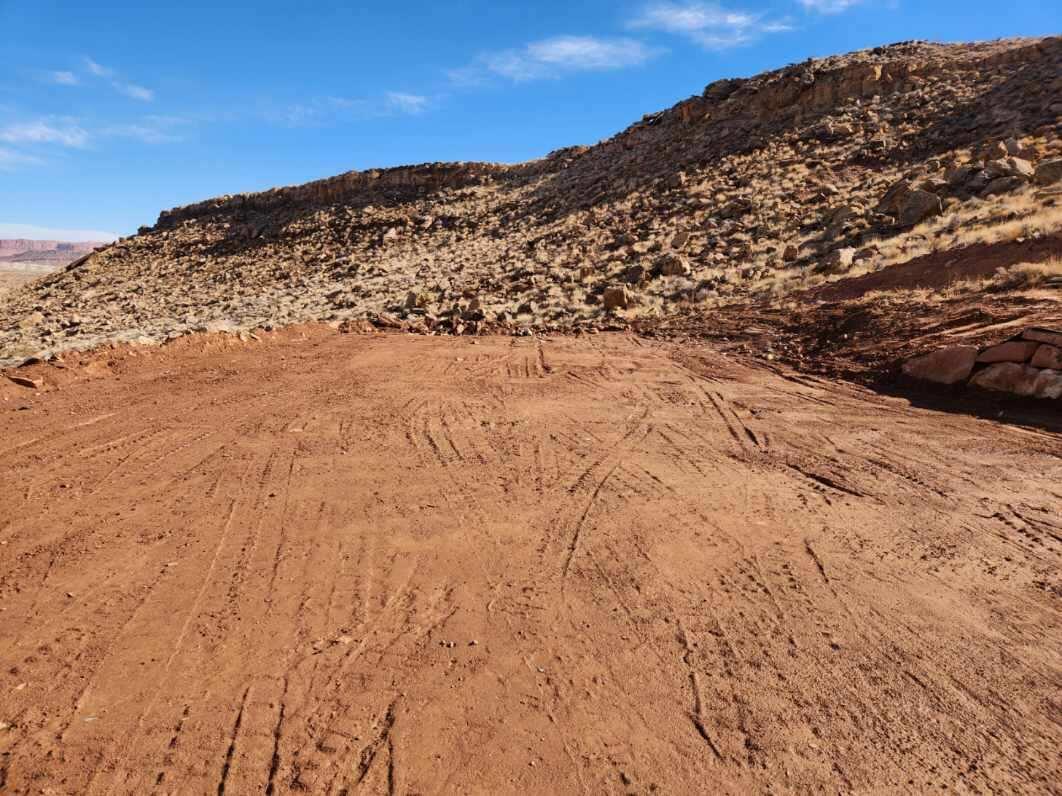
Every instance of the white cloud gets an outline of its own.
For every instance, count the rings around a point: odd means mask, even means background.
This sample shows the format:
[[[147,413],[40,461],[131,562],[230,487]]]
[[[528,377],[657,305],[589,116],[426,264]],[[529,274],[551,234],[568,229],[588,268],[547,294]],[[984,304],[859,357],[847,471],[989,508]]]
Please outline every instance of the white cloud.
[[[449,71],[450,80],[456,84],[471,85],[483,83],[488,76],[499,76],[518,82],[554,77],[567,73],[582,71],[608,71],[641,65],[660,53],[637,40],[629,38],[602,38],[590,36],[562,35],[530,43],[524,47],[481,55],[472,65]]]
[[[0,147],[0,170],[10,170],[20,166],[33,165],[38,165],[44,162],[42,160],[34,156],[24,154],[4,147]]]
[[[764,35],[792,30],[790,24],[784,19],[767,19],[763,13],[727,9],[716,2],[655,2],[645,7],[640,16],[632,20],[628,26],[633,29],[654,30],[685,36],[705,48],[717,50],[751,43]],[[841,2],[852,2],[852,0],[837,0]]]
[[[155,95],[152,90],[132,83],[122,83],[117,81],[113,83],[114,88],[125,95],[137,100],[149,102],[154,100]]]
[[[154,124],[134,124],[112,125],[100,130],[100,135],[109,137],[126,138],[134,139],[146,144],[159,144],[180,142],[182,138],[165,130],[162,125]]]
[[[390,91],[379,97],[371,98],[313,97],[306,101],[285,106],[268,106],[262,110],[262,116],[269,121],[291,127],[315,127],[337,122],[388,117],[399,114],[418,115],[429,110],[432,104],[432,97],[403,92]]]
[[[10,125],[0,129],[0,141],[11,144],[59,144],[66,147],[77,148],[82,148],[88,144],[89,134],[81,127],[72,123],[62,123],[57,125],[53,122],[39,121]]]
[[[138,101],[150,102],[155,99],[154,91],[143,86],[120,79],[118,72],[97,62],[90,58],[84,58],[85,64],[89,72],[94,76],[110,80],[111,86],[120,93]]]
[[[16,223],[10,223],[0,222],[0,238],[23,238],[35,240],[56,240],[66,242],[108,242],[117,239],[118,235],[111,232],[93,230],[59,229]]]
[[[50,82],[60,85],[71,86],[79,85],[80,81],[76,74],[70,71],[54,71],[47,74]]]
[[[416,115],[424,112],[428,105],[429,99],[424,96],[392,91],[387,93],[386,98],[387,105],[392,109],[399,112],[412,115]]]
[[[863,1],[861,0],[799,0],[800,4],[807,10],[825,14],[834,14],[843,12]]]
[[[111,77],[115,75],[114,70],[108,68],[94,61],[90,58],[85,58],[85,64],[89,71],[94,75],[100,77]]]

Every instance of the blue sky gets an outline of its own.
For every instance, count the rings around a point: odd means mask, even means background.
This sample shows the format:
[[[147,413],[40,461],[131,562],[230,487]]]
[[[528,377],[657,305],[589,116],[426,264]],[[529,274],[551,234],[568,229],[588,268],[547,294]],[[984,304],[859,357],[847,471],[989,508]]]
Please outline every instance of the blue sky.
[[[752,74],[805,59],[914,38],[951,41],[1058,33],[1059,0],[733,0],[726,3],[642,0],[405,2],[154,0],[0,0],[0,236],[75,237],[74,232],[130,234],[141,224],[153,224],[159,210],[221,194],[293,184],[354,169],[438,160],[522,161],[564,146],[601,141],[642,116],[700,91],[714,79]]]

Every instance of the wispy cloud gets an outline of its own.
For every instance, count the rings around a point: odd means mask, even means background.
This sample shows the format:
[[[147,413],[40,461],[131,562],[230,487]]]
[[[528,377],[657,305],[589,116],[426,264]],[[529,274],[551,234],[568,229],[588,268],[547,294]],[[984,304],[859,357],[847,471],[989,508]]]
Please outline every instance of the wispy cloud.
[[[79,85],[80,80],[74,72],[68,71],[53,71],[46,74],[50,82],[58,85],[71,86]]]
[[[96,62],[90,58],[85,58],[85,64],[90,73],[98,77],[108,78],[113,77],[115,73],[114,70],[108,68]]]
[[[116,90],[127,96],[140,101],[150,102],[154,100],[155,96],[154,91],[145,87],[136,84],[115,82],[113,85]]]
[[[646,6],[640,15],[627,24],[631,29],[654,30],[683,36],[708,49],[719,50],[751,43],[765,35],[789,31],[793,28],[786,19],[769,19],[764,13],[730,9],[714,2],[655,2]],[[839,2],[851,2],[854,0],[835,0]]]
[[[806,10],[824,14],[834,14],[843,12],[863,1],[861,0],[799,0],[800,3]]]
[[[43,163],[41,159],[35,156],[24,154],[8,148],[0,147],[0,169],[5,171],[14,169],[21,166],[35,165],[39,165]]]
[[[567,73],[586,71],[610,71],[644,64],[660,52],[633,38],[605,38],[589,36],[562,35],[529,43],[522,48],[483,54],[471,65],[450,71],[449,76],[452,82],[465,85],[481,83],[490,76],[502,77],[517,82],[557,77]]]
[[[160,125],[148,123],[144,124],[139,123],[114,125],[100,129],[100,136],[133,139],[146,144],[157,144],[176,143],[182,141],[182,137],[171,132]]]
[[[370,98],[320,97],[284,106],[267,106],[261,115],[269,121],[291,127],[309,127],[320,126],[337,121],[346,121],[404,115],[419,115],[431,108],[432,98],[425,96],[406,92],[390,91],[380,97]]]
[[[84,148],[89,142],[89,133],[73,122],[37,120],[32,122],[19,123],[0,128],[0,142],[11,144],[55,144],[72,148]]]
[[[89,58],[84,58],[85,66],[89,73],[97,77],[108,80],[113,88],[120,93],[138,101],[149,102],[155,100],[155,91],[138,84],[124,80],[116,70],[105,66]]]
[[[407,93],[391,91],[386,94],[386,102],[389,107],[396,111],[404,114],[415,115],[423,113],[427,108],[430,100],[424,96]]]

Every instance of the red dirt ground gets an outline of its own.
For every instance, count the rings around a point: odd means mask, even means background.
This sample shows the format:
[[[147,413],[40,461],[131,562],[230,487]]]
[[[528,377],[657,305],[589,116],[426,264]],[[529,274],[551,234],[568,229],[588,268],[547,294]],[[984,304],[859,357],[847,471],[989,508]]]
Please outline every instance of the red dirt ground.
[[[145,354],[99,353],[61,370],[40,365],[23,371],[46,380],[39,393],[8,383],[0,391],[0,790],[6,793],[347,793],[360,792],[715,793],[841,791],[1053,791],[1060,781],[1062,662],[1062,441],[1058,435],[923,409],[857,387],[764,366],[714,349],[612,335],[548,339],[352,336],[307,329],[248,345],[197,339]]]

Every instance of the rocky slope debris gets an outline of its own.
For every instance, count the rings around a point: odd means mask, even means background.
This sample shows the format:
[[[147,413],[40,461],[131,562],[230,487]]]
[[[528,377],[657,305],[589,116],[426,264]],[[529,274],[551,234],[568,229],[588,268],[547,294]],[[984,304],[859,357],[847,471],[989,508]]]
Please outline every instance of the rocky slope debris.
[[[973,387],[1025,397],[1048,399],[1062,399],[1062,331],[1037,328],[1031,328],[1009,341],[980,350],[971,346],[950,346],[910,360],[903,367],[904,374],[912,378],[944,385],[968,384]]]
[[[1016,196],[1034,212],[1057,203],[1062,152],[1062,38],[959,45],[910,42],[795,65],[749,79],[723,81],[593,147],[574,147],[516,166],[472,163],[434,164],[346,174],[300,186],[214,199],[164,212],[152,226],[0,301],[0,362],[119,340],[162,341],[194,330],[266,328],[304,321],[368,323],[429,333],[515,332],[617,328],[635,319],[680,313],[708,302],[767,294],[795,284],[884,267],[900,259],[925,223],[958,218],[966,209],[996,209],[1003,216]]]

